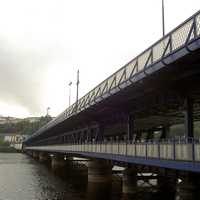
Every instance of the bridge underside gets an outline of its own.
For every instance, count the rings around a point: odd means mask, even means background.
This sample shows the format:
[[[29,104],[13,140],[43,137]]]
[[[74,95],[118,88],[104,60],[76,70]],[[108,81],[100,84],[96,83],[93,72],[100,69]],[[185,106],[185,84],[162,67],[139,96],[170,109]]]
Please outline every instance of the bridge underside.
[[[167,128],[172,125],[187,123],[188,118],[197,121],[200,119],[200,91],[199,87],[200,83],[200,70],[199,66],[200,60],[200,53],[199,50],[154,72],[149,74],[134,84],[124,89],[119,93],[114,94],[110,97],[101,101],[91,106],[85,110],[72,117],[67,119],[48,130],[41,135],[37,137],[37,141],[42,140],[48,137],[54,137],[65,136],[77,142],[86,132],[92,134],[94,139],[96,133],[103,131],[104,138],[115,136],[121,137],[127,134],[127,123],[130,119],[134,121],[133,134],[140,135],[145,132],[159,131],[162,128]],[[183,135],[192,137],[193,133],[185,133]],[[101,128],[104,130],[98,131],[96,130]]]

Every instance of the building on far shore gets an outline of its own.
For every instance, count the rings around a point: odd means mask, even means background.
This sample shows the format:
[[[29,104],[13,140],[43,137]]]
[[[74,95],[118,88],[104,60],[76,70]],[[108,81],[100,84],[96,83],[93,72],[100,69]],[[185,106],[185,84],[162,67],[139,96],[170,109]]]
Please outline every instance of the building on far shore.
[[[3,141],[7,142],[11,143],[9,144],[21,143],[30,135],[23,135],[16,133],[1,133],[0,136],[1,139],[2,137]]]
[[[0,116],[0,124],[13,123],[15,124],[16,123],[23,121],[27,121],[32,122],[30,123],[36,122],[40,120],[40,117],[34,117],[20,118],[11,117],[7,116],[8,117]]]

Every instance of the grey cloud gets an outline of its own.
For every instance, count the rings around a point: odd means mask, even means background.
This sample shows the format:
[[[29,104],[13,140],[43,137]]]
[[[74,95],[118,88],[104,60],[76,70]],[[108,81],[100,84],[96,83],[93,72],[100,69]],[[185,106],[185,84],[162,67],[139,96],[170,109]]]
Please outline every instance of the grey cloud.
[[[48,63],[54,62],[57,59],[59,52],[52,48],[46,48],[42,50],[35,50],[37,51],[29,50],[20,50],[14,49],[8,46],[0,44],[0,101],[5,102],[9,104],[19,105],[26,108],[32,115],[39,115],[43,111],[41,98],[44,90],[44,81],[48,67]]]

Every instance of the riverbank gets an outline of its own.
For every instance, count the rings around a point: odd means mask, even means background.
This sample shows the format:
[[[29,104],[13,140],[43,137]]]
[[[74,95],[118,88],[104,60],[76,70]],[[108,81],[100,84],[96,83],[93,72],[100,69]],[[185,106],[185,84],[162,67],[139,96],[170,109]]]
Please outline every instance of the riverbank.
[[[15,153],[20,152],[18,151],[13,147],[4,147],[0,146],[0,153]]]

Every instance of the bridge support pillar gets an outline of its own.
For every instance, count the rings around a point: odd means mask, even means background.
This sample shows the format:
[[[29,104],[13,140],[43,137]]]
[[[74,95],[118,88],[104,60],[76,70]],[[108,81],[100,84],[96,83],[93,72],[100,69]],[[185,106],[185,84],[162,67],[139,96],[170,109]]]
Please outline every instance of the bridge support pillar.
[[[157,183],[159,196],[163,198],[164,199],[175,199],[176,191],[177,177],[174,171],[168,170],[163,170],[159,172],[158,175]]]
[[[97,160],[90,160],[88,163],[88,182],[105,183],[111,183],[112,179],[112,165],[107,161],[99,159],[95,159]]]
[[[179,183],[178,188],[178,196],[179,196],[181,200],[187,200],[200,199],[200,174],[191,173],[191,174],[188,173],[187,175],[183,176],[182,180],[183,181]]]
[[[77,163],[76,161],[68,161],[67,164],[68,169],[69,169],[69,167],[72,172],[73,173],[70,175],[75,176],[81,177],[79,176],[87,178],[88,173],[88,169],[86,165],[81,163]]]
[[[64,160],[64,156],[62,155],[53,155],[51,158],[51,168],[54,172],[58,171],[62,169],[66,166],[66,161]]]
[[[48,153],[42,152],[40,152],[39,155],[39,161],[41,162],[45,162],[49,161],[49,157]]]
[[[122,190],[124,194],[132,194],[136,193],[137,183],[137,170],[135,168],[131,167],[130,168],[126,168],[123,172],[123,183]]]
[[[33,151],[32,156],[34,159],[39,159],[39,152],[35,151]]]
[[[101,198],[104,199],[110,195],[111,188],[112,184],[112,166],[108,161],[100,159],[96,159],[94,160],[90,160],[88,163],[88,195],[87,199],[90,200],[97,199]]]
[[[31,151],[26,151],[26,154],[32,157],[33,157],[33,152]]]

